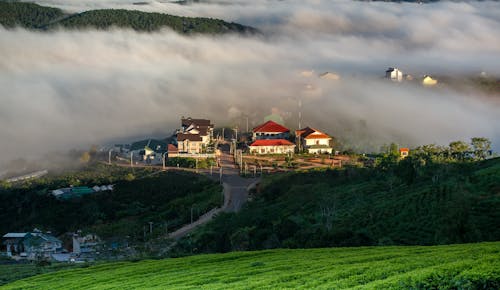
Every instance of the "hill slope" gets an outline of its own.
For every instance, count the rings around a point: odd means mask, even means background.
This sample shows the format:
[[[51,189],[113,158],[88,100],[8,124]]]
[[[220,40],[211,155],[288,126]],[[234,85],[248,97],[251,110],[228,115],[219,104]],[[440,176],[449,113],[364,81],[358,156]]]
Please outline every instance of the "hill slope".
[[[183,17],[157,13],[150,13],[135,11],[116,9],[107,9],[103,10],[96,10],[84,12],[65,19],[51,25],[51,27],[60,26],[65,28],[76,29],[92,28],[99,29],[107,29],[111,27],[130,28],[139,31],[155,31],[165,27],[168,27],[179,33],[209,33],[211,34],[233,32],[241,33],[250,32],[255,32],[255,29],[234,23],[229,23],[222,20],[206,18],[197,18]]]
[[[500,285],[500,243],[492,243],[423,247],[396,247],[350,248],[300,250],[278,250],[255,252],[239,252],[215,255],[202,255],[183,258],[150,261],[111,263],[36,276],[5,285],[3,289],[149,289],[274,289],[282,288],[299,289],[344,289],[348,288],[365,289],[443,289],[451,287],[461,289],[498,289]]]
[[[429,245],[500,240],[500,166],[500,158],[483,162],[431,164],[421,166],[408,159],[387,169],[348,168],[344,170],[330,170],[322,172],[294,173],[268,177],[264,182],[260,193],[238,214],[225,214],[217,217],[213,222],[198,230],[190,239],[179,242],[180,252],[189,252],[193,249],[198,252],[224,252],[234,250],[252,250],[284,247],[288,248],[377,245]]]
[[[0,188],[0,219],[4,221],[0,226],[0,233],[25,231],[29,231],[36,227],[45,230],[49,230],[58,235],[80,229],[86,232],[93,232],[105,239],[130,237],[131,242],[140,240],[139,244],[144,243],[143,226],[149,222],[155,222],[153,236],[165,234],[165,222],[168,221],[168,230],[174,230],[190,221],[192,215],[194,219],[221,204],[221,185],[201,175],[185,172],[159,172],[144,176],[147,170],[142,173],[143,177],[132,180],[126,180],[126,176],[133,173],[139,177],[142,170],[96,164],[87,169],[35,181],[30,185],[11,188]],[[55,188],[67,187],[76,182],[89,186],[115,183],[114,190],[95,193],[72,199],[57,199],[47,193]],[[87,175],[95,178],[86,179]]]
[[[7,1],[0,1],[0,24],[7,28],[12,28],[18,26],[33,29],[38,28],[65,15],[60,9],[56,8],[46,7],[31,3],[26,3]]]
[[[59,28],[70,29],[107,29],[114,27],[131,29],[148,32],[157,31],[163,28],[169,28],[179,33],[190,34],[196,33],[209,34],[234,33],[255,33],[257,30],[253,28],[235,23],[229,23],[219,19],[183,17],[159,13],[150,13],[137,11],[118,9],[113,9],[93,10],[71,15],[65,14],[61,9],[42,6],[35,4],[0,0],[0,24],[8,28],[12,28],[18,26],[30,29],[55,29]]]

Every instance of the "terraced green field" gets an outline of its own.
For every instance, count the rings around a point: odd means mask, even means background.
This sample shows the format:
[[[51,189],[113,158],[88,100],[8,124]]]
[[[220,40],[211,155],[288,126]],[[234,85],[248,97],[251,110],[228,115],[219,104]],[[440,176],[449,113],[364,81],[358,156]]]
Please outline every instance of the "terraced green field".
[[[36,276],[5,285],[2,289],[190,289],[341,289],[349,288],[366,289],[500,289],[500,242],[488,243],[422,247],[423,246],[388,247],[334,248],[298,250],[276,250],[249,252],[236,252],[225,254],[201,255],[183,258],[102,264],[91,267],[68,270]]]

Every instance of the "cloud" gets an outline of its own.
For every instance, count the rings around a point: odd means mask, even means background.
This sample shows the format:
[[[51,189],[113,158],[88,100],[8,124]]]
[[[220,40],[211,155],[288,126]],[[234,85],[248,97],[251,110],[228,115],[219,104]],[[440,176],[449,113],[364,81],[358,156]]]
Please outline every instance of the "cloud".
[[[297,127],[298,100],[302,100],[302,124],[312,126],[357,144],[363,149],[376,149],[380,144],[395,141],[405,146],[436,142],[441,143],[478,136],[487,136],[500,144],[500,102],[472,89],[423,88],[417,84],[395,84],[382,79],[387,66],[396,66],[417,77],[427,73],[440,75],[475,74],[484,71],[500,77],[500,33],[494,28],[499,27],[500,4],[491,2],[469,3],[446,2],[426,5],[374,3],[336,1],[255,1],[250,5],[246,1],[222,2],[186,6],[157,2],[149,6],[130,5],[131,1],[80,1],[67,5],[67,1],[47,0],[39,3],[57,5],[78,11],[84,8],[130,7],[198,16],[220,17],[259,27],[265,35],[249,37],[231,35],[221,36],[182,36],[168,30],[149,34],[125,30],[95,31],[57,31],[48,33],[0,29],[0,135],[1,161],[20,156],[37,156],[45,152],[112,142],[117,139],[154,135],[166,137],[178,125],[180,116],[206,117],[215,120],[218,125],[244,125],[244,117],[249,116],[250,125],[255,125],[275,107],[283,112],[288,126]],[[317,74],[330,70],[340,75],[340,81],[318,79]],[[299,72],[313,69],[317,72],[311,77],[305,77]]]

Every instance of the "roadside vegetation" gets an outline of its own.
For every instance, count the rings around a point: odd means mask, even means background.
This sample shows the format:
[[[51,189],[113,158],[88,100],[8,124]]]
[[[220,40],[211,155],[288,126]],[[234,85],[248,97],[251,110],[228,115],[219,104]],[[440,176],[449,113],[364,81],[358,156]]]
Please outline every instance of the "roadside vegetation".
[[[372,167],[347,166],[340,169],[327,169],[302,172],[294,172],[267,176],[253,196],[253,201],[249,203],[238,213],[222,213],[210,223],[200,228],[189,237],[179,242],[175,254],[223,252],[238,250],[254,250],[274,248],[303,248],[345,246],[404,245],[430,245],[490,241],[500,241],[500,211],[500,158],[483,160],[489,147],[488,139],[476,138],[472,147],[463,142],[452,142],[449,147],[428,145],[417,148],[407,158],[400,160],[397,147],[389,146],[386,153],[374,160]]]
[[[99,264],[94,266],[40,275],[18,281],[4,286],[4,289],[140,289],[149,288],[179,289],[349,289],[500,289],[500,242],[490,243],[440,246],[379,247],[279,250],[275,250],[208,255],[201,255],[183,258]]]

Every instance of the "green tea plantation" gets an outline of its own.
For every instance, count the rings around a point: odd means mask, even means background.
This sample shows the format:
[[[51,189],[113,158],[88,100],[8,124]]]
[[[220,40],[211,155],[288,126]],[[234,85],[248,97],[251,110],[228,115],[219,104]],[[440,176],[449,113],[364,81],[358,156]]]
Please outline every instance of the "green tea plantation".
[[[274,250],[203,255],[180,258],[99,264],[91,267],[66,270],[36,276],[5,285],[1,289],[348,289],[500,289],[500,242],[485,243],[438,246],[407,246],[375,247]]]

